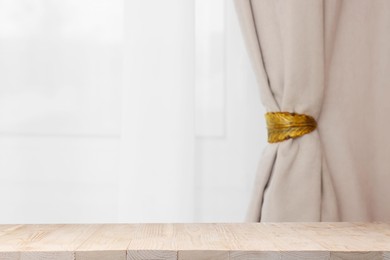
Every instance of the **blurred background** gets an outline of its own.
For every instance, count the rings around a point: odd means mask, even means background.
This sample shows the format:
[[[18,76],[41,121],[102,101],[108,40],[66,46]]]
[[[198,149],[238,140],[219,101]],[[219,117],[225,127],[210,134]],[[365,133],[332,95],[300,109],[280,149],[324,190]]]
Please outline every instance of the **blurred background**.
[[[258,163],[263,149],[266,144],[265,111],[260,103],[259,92],[241,34],[232,0],[0,0],[0,223],[200,222],[239,222],[244,220]]]

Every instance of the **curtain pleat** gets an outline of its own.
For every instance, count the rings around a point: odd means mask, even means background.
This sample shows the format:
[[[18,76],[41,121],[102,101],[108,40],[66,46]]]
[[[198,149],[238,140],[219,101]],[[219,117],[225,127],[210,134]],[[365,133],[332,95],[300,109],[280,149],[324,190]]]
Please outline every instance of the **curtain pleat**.
[[[246,221],[252,222],[269,221],[390,221],[390,159],[390,141],[388,137],[390,102],[390,1],[386,0],[235,0],[237,11],[248,50],[261,91],[262,101],[268,112],[292,112],[314,116],[318,124],[317,130],[298,138],[268,145],[260,162]]]
[[[283,111],[311,115],[317,120],[320,114],[324,90],[324,60],[325,56],[324,37],[324,4],[322,0],[304,0],[286,1],[264,0],[236,0],[236,6],[248,49],[261,91],[261,99],[268,112],[274,112]],[[327,169],[321,146],[320,133],[316,130],[302,137],[268,145],[263,154],[256,177],[252,198],[246,221],[250,222],[267,221],[277,222],[282,221],[338,221],[339,217],[335,194],[332,179]]]

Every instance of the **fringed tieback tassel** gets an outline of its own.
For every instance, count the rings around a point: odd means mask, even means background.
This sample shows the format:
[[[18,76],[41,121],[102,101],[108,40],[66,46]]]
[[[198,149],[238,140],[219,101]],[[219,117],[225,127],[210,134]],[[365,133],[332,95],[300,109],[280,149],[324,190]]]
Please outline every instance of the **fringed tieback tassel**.
[[[271,143],[281,142],[288,139],[292,138],[296,138],[302,136],[311,132],[315,130],[317,126],[317,123],[314,118],[308,115],[285,112],[269,112],[265,114],[268,132],[268,142]]]

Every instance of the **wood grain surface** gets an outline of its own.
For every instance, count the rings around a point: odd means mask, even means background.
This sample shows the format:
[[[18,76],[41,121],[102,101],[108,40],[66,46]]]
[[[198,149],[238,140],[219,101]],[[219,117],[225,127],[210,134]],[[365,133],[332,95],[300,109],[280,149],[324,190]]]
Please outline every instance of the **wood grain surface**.
[[[67,224],[47,225],[0,225],[0,260],[28,260],[49,259],[72,260],[90,260],[95,259],[106,260],[197,260],[206,260],[293,259],[386,259],[390,259],[390,223],[357,223],[336,222],[332,223],[243,223],[221,224],[87,224],[71,225]]]

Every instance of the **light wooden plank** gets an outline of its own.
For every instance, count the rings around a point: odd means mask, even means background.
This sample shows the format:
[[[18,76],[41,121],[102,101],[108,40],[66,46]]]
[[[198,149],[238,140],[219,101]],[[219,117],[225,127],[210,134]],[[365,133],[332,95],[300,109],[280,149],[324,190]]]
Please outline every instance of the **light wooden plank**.
[[[126,251],[133,237],[137,235],[136,232],[141,226],[138,224],[103,224],[87,239],[77,248],[77,251],[85,251],[108,250],[115,251],[119,250]]]
[[[258,252],[240,251],[230,252],[230,260],[263,260],[261,259],[274,260],[285,259],[298,260],[303,259],[308,260],[312,259],[313,260],[368,260],[378,260],[385,259],[382,252],[324,252],[320,251],[306,252],[301,251],[279,252]]]
[[[279,225],[275,223],[242,223],[238,224],[234,223],[235,224],[222,224],[216,225],[219,234],[223,235],[227,244],[229,245],[229,249],[233,251],[264,251],[268,252],[277,251],[288,251],[298,247],[300,250],[323,251],[326,249],[312,239],[303,237],[295,232],[287,225]]]
[[[176,250],[176,244],[174,238],[174,224],[140,224],[133,237],[128,247],[128,250],[134,249],[137,250],[152,250],[156,249],[169,250]]]
[[[233,251],[231,252],[230,253],[230,260],[280,260],[281,258],[280,252],[259,251]]]
[[[349,251],[351,252],[356,251],[360,252],[373,251],[390,251],[390,225],[383,223],[352,223],[338,222],[324,223],[324,222],[319,225],[318,223],[302,223],[291,226],[291,230],[302,237],[304,237],[316,242],[329,251]]]
[[[76,256],[76,260],[83,259],[81,260],[96,259],[111,259],[126,260],[126,252],[132,238],[135,232],[139,229],[139,225],[135,224],[106,224],[100,226],[92,235],[77,248]]]
[[[178,254],[178,260],[195,260],[193,259],[200,260],[229,260],[229,251],[223,251],[203,250],[187,250],[185,251],[179,251]]]
[[[20,256],[20,260],[68,260],[74,260],[74,252],[64,252],[66,251],[58,252],[54,252],[48,251],[44,252],[36,251],[31,251],[27,252],[21,252]]]
[[[127,256],[127,260],[151,260],[149,259],[158,260],[177,260],[177,252],[172,250],[168,251],[160,250],[156,251],[150,250],[140,250],[136,251],[128,251]]]
[[[0,237],[0,251],[16,252],[33,251],[50,251],[54,252],[73,251],[93,233],[98,227],[97,225],[83,225],[23,225]]]
[[[74,253],[72,252],[0,252],[0,260],[50,260],[54,259],[59,260],[74,260]]]
[[[100,250],[102,251],[96,250],[98,251],[77,251],[75,254],[75,260],[126,260],[126,250]]]
[[[38,239],[61,226],[62,225],[44,225],[46,226],[38,225],[20,225],[10,232],[3,234],[0,238],[0,251],[10,251],[8,252],[17,251],[25,251],[24,247],[29,245],[33,240]]]
[[[281,251],[283,252],[279,252],[279,259],[288,260],[303,260],[301,259],[310,260],[329,260],[330,256],[330,253],[325,251]]]
[[[19,260],[20,258],[20,253],[18,252],[0,252],[0,260]]]
[[[227,250],[231,249],[229,239],[227,239],[224,233],[219,232],[218,226],[223,224],[206,224],[175,224],[174,227],[175,232],[174,236],[176,247],[178,251],[195,250]]]
[[[177,246],[174,237],[174,224],[140,224],[138,228],[134,234],[130,243],[128,247],[127,255],[129,259],[137,259],[141,260],[152,259],[172,259],[172,257],[176,257],[176,251]]]
[[[112,259],[116,260],[185,259],[230,259],[234,260],[247,259],[381,259],[390,259],[390,223],[242,223],[238,224],[127,224],[97,225],[22,225],[0,226],[0,259],[12,260],[59,259],[67,260]]]
[[[331,252],[330,257],[331,260],[380,260],[384,259],[383,253],[381,252]]]
[[[271,251],[277,251],[279,247],[275,241],[271,239],[265,234],[264,230],[256,229],[258,224],[254,223],[238,223],[236,224],[221,224],[215,225],[217,232],[225,237],[225,241],[229,244],[229,249],[233,251]]]
[[[0,237],[4,235],[8,234],[12,232],[16,229],[20,228],[23,225],[0,225]],[[1,247],[0,249],[1,251]]]
[[[313,240],[311,237],[307,237],[303,236],[295,231],[288,223],[285,225],[280,225],[277,223],[259,223],[255,225],[257,231],[261,233],[267,239],[272,240],[278,251],[330,251],[322,245]]]
[[[0,224],[0,236],[5,232],[7,232],[7,230],[18,227],[19,226],[21,225],[11,224]]]
[[[32,240],[27,247],[24,248],[24,250],[37,251],[74,251],[96,231],[100,227],[98,225],[74,224],[68,225],[63,225],[46,234],[45,236],[42,236],[38,239]]]

